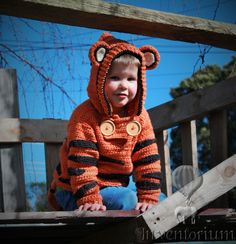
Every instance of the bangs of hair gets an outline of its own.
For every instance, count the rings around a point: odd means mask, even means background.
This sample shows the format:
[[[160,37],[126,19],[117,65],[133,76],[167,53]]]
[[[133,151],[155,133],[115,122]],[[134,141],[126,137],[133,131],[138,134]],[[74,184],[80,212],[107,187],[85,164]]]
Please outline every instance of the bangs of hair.
[[[114,60],[113,62],[115,63],[119,63],[128,64],[126,65],[130,64],[134,64],[138,66],[139,68],[140,64],[140,61],[134,56],[129,54],[126,54],[122,55]]]

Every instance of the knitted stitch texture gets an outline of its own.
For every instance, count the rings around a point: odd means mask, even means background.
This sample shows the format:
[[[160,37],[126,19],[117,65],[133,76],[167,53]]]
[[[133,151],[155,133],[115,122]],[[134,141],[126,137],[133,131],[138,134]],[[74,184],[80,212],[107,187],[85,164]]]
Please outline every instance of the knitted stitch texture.
[[[50,191],[49,190],[48,198],[52,206],[57,210],[60,208],[53,199],[52,195],[56,190],[57,187],[72,191],[77,201],[78,206],[88,203],[97,203],[102,204],[102,198],[99,192],[101,188],[109,186],[128,186],[130,174],[133,174],[136,183],[138,202],[157,203],[160,192],[160,184],[161,172],[159,156],[154,134],[150,119],[147,112],[144,108],[144,102],[146,94],[146,84],[145,75],[146,69],[151,69],[156,67],[160,58],[156,49],[150,46],[145,46],[138,48],[124,41],[116,39],[108,33],[104,33],[96,43],[90,48],[89,57],[92,64],[90,80],[88,87],[88,91],[89,99],[77,107],[72,114],[68,124],[67,137],[60,150],[60,161],[54,173]],[[133,55],[139,59],[141,65],[139,69],[138,80],[138,91],[136,97],[128,106],[128,113],[126,117],[122,117],[112,113],[112,108],[105,93],[105,84],[106,78],[113,60],[124,54],[129,54]],[[112,121],[114,126],[114,130],[112,134],[107,135],[102,132],[101,125],[106,120]],[[141,128],[141,132],[136,134],[131,134],[127,132],[127,125],[133,121],[137,122]],[[148,62],[149,54],[152,54],[152,63]]]

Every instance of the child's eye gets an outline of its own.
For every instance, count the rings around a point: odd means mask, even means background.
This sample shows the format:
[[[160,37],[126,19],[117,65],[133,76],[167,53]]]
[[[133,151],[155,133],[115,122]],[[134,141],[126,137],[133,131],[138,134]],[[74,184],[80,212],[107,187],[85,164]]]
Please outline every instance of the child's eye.
[[[110,80],[115,80],[115,81],[119,80],[119,77],[117,76],[112,76],[111,75]]]
[[[129,76],[128,81],[136,81],[136,78],[134,77],[130,77]]]

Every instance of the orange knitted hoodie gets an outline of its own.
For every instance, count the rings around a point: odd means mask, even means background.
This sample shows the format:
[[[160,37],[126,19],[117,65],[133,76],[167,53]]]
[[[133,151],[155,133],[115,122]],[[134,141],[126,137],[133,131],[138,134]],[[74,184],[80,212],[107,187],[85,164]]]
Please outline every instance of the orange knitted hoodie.
[[[133,174],[137,189],[138,202],[157,203],[160,192],[160,167],[159,156],[152,126],[147,112],[144,108],[144,103],[146,92],[146,82],[145,75],[146,69],[152,69],[156,67],[159,61],[159,54],[156,49],[150,46],[145,46],[138,48],[124,41],[116,39],[111,35],[107,33],[103,33],[99,40],[90,48],[89,55],[92,66],[90,80],[88,87],[88,93],[89,99],[77,107],[70,118],[68,126],[67,137],[60,150],[60,162],[54,173],[54,178],[48,196],[50,202],[56,210],[60,208],[57,204],[53,195],[57,187],[72,191],[77,202],[78,206],[88,203],[98,203],[102,204],[102,198],[99,191],[102,188],[108,186],[127,186],[128,184],[130,175]],[[130,54],[139,59],[140,63],[138,78],[138,89],[136,97],[128,106],[128,114],[125,118],[112,113],[112,108],[105,93],[105,87],[106,77],[113,60],[124,54]]]

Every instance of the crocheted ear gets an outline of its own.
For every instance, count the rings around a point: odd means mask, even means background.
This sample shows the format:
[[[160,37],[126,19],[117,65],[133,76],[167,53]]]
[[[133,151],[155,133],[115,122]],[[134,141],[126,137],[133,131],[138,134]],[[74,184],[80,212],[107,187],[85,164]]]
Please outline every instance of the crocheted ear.
[[[89,53],[90,61],[91,59],[92,63],[96,63],[98,64],[102,62],[106,54],[108,49],[109,49],[109,46],[107,45],[108,44],[102,41],[100,41],[98,42],[94,45],[91,48]]]
[[[98,47],[95,51],[95,55],[97,62],[102,62],[103,58],[104,59],[106,52],[106,48],[102,46]]]
[[[153,69],[159,64],[160,58],[159,52],[153,47],[151,46],[142,46],[140,49],[140,51],[144,54],[145,60],[145,64],[147,69]]]

